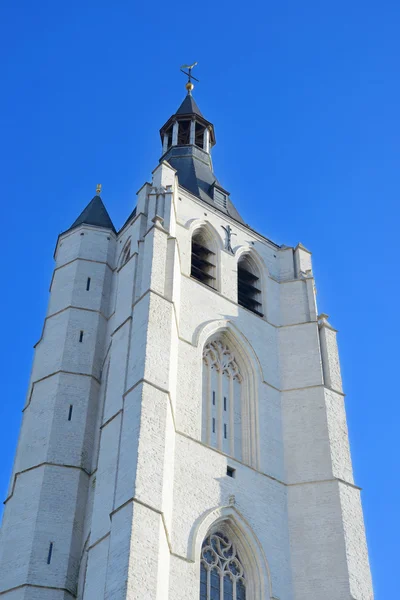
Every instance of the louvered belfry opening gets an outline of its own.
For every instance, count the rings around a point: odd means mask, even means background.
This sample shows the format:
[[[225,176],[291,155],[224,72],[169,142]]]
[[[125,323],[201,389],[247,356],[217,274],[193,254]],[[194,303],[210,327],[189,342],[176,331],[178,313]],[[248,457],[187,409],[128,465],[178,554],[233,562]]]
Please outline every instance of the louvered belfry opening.
[[[183,121],[179,121],[178,133],[178,137],[177,141],[178,145],[189,145],[190,143],[190,135],[191,121],[189,120],[181,120]]]
[[[207,241],[202,233],[200,232],[193,235],[192,240],[191,265],[191,276],[205,284],[215,289],[216,276],[215,278],[216,260],[216,254],[208,246]]]
[[[256,274],[256,269],[252,267],[251,262],[245,258],[238,262],[238,303],[249,310],[260,316],[263,316],[261,298],[260,279]]]

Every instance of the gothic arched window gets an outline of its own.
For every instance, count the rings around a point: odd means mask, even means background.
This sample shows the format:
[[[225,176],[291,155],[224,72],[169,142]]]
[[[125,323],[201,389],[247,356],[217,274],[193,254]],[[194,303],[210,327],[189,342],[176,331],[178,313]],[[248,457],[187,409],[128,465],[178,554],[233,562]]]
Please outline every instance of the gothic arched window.
[[[204,367],[203,372],[203,439],[207,444],[241,460],[242,456],[242,376],[234,356],[225,343],[221,340],[215,340],[207,344],[204,349],[203,356]]]
[[[250,256],[246,255],[239,260],[237,269],[238,275],[238,304],[259,315],[263,317],[260,279],[259,271],[253,259]]]
[[[209,535],[202,544],[200,571],[200,600],[246,600],[246,579],[243,566],[234,543],[223,533],[216,532]]]
[[[131,254],[131,242],[129,239],[128,241],[125,245],[122,251],[120,261],[120,268],[126,264],[130,258]]]
[[[192,237],[191,254],[191,276],[214,289],[216,286],[216,254],[211,243],[207,236],[207,232],[203,229],[196,230]]]

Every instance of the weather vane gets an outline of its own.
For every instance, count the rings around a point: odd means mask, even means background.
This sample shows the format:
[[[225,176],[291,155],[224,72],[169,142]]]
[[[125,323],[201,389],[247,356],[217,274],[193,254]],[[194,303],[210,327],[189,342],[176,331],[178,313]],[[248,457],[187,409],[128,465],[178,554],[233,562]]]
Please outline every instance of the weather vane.
[[[182,65],[180,70],[186,75],[188,76],[188,81],[185,87],[186,87],[189,95],[194,88],[194,84],[192,83],[192,79],[198,82],[200,81],[192,75],[192,69],[199,63],[195,62],[191,65],[185,65],[187,64]],[[188,72],[187,72],[183,69],[188,69]]]

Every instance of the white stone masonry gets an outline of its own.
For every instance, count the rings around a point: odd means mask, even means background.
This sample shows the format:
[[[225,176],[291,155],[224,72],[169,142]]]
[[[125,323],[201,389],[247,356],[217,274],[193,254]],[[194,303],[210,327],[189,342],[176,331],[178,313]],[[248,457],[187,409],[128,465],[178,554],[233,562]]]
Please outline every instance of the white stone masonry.
[[[36,352],[0,539],[0,598],[6,600],[199,600],[201,548],[204,540],[218,530],[233,542],[240,559],[247,600],[373,600],[359,491],[353,479],[335,331],[322,313],[318,318],[311,255],[303,246],[280,247],[182,189],[170,164],[162,163],[154,170],[152,181],[139,191],[136,214],[117,236],[108,230],[83,224],[59,237],[47,316]],[[237,261],[248,256],[257,270],[263,317],[237,304]],[[192,234],[202,231],[214,250],[215,290],[191,276]],[[220,344],[219,375],[204,375],[203,350],[209,344]],[[226,246],[224,226],[232,226],[233,253]],[[213,444],[213,427],[221,427]]]

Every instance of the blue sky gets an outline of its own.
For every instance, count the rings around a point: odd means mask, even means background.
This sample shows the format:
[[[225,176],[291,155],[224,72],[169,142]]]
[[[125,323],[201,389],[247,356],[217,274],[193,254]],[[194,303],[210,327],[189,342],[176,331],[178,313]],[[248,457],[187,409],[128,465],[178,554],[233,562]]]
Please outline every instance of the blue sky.
[[[282,2],[148,2],[106,1],[34,2],[19,0],[2,4],[0,19],[1,80],[0,121],[3,142],[0,148],[3,249],[1,311],[3,316],[2,399],[0,406],[0,492],[5,498],[33,354],[32,346],[40,337],[53,265],[53,253],[58,233],[68,228],[95,192],[96,183],[103,183],[103,198],[117,227],[123,223],[135,204],[135,194],[156,166],[160,153],[159,128],[178,107],[185,94],[181,63],[198,60],[195,97],[204,115],[215,124],[217,143],[213,156],[216,174],[249,224],[278,243],[294,245],[300,240],[313,254],[320,312],[326,312],[338,330],[355,478],[361,487],[376,597],[383,600],[397,590],[400,491],[398,439],[399,403],[393,373],[397,372],[399,327],[396,310],[399,294],[398,221],[399,217],[400,129],[399,39],[400,3],[393,1]]]

